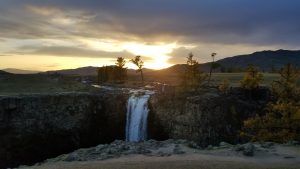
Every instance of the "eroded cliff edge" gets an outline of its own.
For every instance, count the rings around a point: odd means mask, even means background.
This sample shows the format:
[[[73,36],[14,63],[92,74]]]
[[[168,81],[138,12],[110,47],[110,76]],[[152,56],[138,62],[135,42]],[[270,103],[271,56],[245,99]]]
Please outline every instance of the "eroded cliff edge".
[[[128,97],[126,93],[116,91],[112,92],[100,92],[99,94],[83,93],[50,94],[36,95],[12,96],[0,96],[0,168],[17,166],[20,164],[30,164],[65,153],[67,153],[79,148],[94,146],[100,143],[109,143],[116,139],[123,139],[125,134],[124,128],[126,121],[126,105]]]
[[[261,88],[256,93],[256,95],[249,97],[250,94],[239,88],[233,88],[226,94],[221,93],[214,89],[205,90],[202,92],[192,96],[178,96],[173,92],[158,94],[154,95],[150,100],[151,106],[150,120],[149,121],[150,129],[149,133],[151,137],[155,139],[162,138],[185,139],[193,141],[203,147],[210,145],[217,145],[223,141],[234,144],[245,141],[239,137],[241,128],[244,120],[255,115],[264,113],[267,103],[271,100],[269,88]]]

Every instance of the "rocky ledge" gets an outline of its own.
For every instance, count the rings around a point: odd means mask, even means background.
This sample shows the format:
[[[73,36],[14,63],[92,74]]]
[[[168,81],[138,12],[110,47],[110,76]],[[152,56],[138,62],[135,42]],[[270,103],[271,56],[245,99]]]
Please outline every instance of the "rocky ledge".
[[[173,93],[157,94],[152,97],[150,101],[151,110],[149,124],[151,138],[156,139],[164,138],[183,139],[191,140],[204,147],[210,145],[216,145],[222,141],[225,141],[234,144],[240,143],[249,140],[243,140],[240,137],[240,132],[242,128],[243,121],[258,114],[264,113],[267,104],[270,100],[270,91],[266,88],[259,89],[258,94],[250,98],[245,91],[239,88],[232,88],[226,94],[222,93],[215,89],[211,88],[203,91],[197,95],[185,96],[177,95]]]
[[[206,148],[201,148],[194,142],[183,140],[177,140],[169,139],[171,140],[162,141],[150,140],[143,142],[128,142],[117,140],[109,144],[101,144],[95,147],[82,149],[77,150],[69,154],[61,155],[55,158],[46,160],[42,163],[37,164],[34,166],[40,166],[52,164],[54,165],[59,162],[97,161],[101,161],[114,158],[120,158],[135,155],[143,155],[147,157],[162,157],[194,155],[200,155],[202,158],[206,156],[212,159],[224,158],[226,157],[243,158],[250,157],[254,159],[274,160],[293,160],[293,162],[300,162],[300,147],[296,144],[288,144],[282,145],[270,142],[262,143],[250,143],[234,145],[225,142],[221,142],[218,146],[209,146]]]

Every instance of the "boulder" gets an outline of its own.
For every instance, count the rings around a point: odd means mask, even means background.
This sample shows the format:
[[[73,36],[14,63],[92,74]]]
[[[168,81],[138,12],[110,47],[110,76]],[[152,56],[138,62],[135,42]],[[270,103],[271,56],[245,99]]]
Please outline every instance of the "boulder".
[[[244,146],[243,154],[246,156],[254,156],[255,146],[251,143],[249,143]]]

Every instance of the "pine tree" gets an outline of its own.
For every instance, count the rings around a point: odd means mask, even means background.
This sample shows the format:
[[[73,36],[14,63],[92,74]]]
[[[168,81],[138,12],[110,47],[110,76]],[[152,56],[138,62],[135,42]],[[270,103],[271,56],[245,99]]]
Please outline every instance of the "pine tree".
[[[259,72],[257,68],[256,69],[253,65],[249,65],[246,71],[246,73],[242,81],[241,82],[241,87],[248,90],[253,90],[258,88],[260,83],[261,83],[263,79],[263,75]]]
[[[127,77],[127,68],[125,68],[126,62],[124,58],[122,57],[118,57],[117,59],[115,70],[116,68],[115,73],[116,80],[121,81],[119,82],[124,82],[124,81]]]
[[[184,74],[182,78],[182,82],[181,86],[183,87],[185,91],[191,91],[196,92],[203,84],[207,76],[202,73],[199,69],[199,63],[194,58],[194,57],[193,53],[190,53],[187,58],[186,67],[186,69]]]
[[[281,77],[279,81],[274,82],[273,87],[273,93],[276,98],[276,101],[272,102],[268,105],[267,113],[261,117],[257,115],[256,117],[248,119],[244,123],[244,130],[243,134],[249,137],[253,140],[269,141],[282,142],[280,143],[286,142],[291,140],[295,140],[300,141],[300,96],[299,87],[295,86],[299,77],[299,72],[296,68],[289,64],[282,68],[280,72]]]

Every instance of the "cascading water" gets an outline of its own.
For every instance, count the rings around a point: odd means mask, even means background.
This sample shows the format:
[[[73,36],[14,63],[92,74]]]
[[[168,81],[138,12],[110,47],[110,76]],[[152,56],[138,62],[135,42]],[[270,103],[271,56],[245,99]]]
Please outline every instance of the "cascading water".
[[[152,92],[148,91],[140,90],[134,90],[130,98],[128,99],[127,110],[126,134],[126,141],[136,142],[141,141],[143,141],[147,139],[147,121],[149,109],[148,106],[148,101]]]

